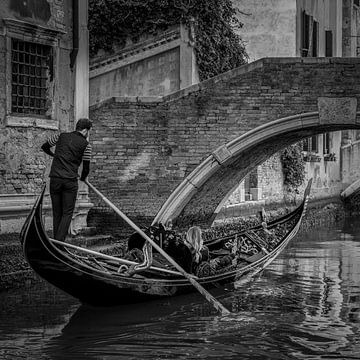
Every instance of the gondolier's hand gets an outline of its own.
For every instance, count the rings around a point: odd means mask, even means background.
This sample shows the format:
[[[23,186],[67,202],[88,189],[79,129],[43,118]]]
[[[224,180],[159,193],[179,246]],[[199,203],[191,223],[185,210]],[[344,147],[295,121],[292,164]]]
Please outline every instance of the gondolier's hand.
[[[86,182],[86,180],[88,176],[90,168],[90,161],[85,160],[83,161],[83,165],[82,172],[80,178],[81,181]]]
[[[54,153],[52,152],[50,148],[51,148],[50,144],[47,142],[45,143],[41,146],[41,149],[47,154],[52,157],[54,157]]]

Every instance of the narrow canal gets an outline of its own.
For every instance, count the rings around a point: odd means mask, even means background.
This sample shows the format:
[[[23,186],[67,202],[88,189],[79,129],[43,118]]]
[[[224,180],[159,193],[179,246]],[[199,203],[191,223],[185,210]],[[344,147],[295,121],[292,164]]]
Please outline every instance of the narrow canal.
[[[0,294],[0,359],[189,359],[360,359],[360,220],[347,218],[344,223],[330,228],[322,228],[299,234],[282,254],[257,278],[245,285],[237,284],[236,288],[217,289],[213,292],[220,301],[235,313],[227,318],[220,317],[196,294],[174,298],[165,302],[156,302],[106,309],[95,309],[82,306],[75,300],[64,294],[45,285]]]

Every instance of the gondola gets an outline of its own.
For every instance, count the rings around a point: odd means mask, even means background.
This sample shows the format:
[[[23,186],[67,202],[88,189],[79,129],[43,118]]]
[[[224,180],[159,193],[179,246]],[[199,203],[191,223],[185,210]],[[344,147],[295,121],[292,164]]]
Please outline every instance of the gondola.
[[[42,278],[53,285],[78,299],[83,303],[95,306],[111,306],[145,301],[162,298],[166,298],[185,293],[194,292],[194,288],[188,280],[158,253],[152,252],[150,246],[146,246],[142,249],[143,259],[137,261],[128,254],[110,255],[51,239],[44,230],[42,219],[42,204],[45,188],[43,188],[24,224],[20,236],[24,255],[31,268]],[[242,278],[250,278],[265,268],[279,255],[298,231],[307,206],[311,185],[310,180],[304,193],[303,201],[295,210],[275,220],[263,223],[248,229],[219,238],[206,240],[210,255],[210,261],[200,264],[197,273],[191,275],[202,287],[207,289],[229,283],[241,283]]]

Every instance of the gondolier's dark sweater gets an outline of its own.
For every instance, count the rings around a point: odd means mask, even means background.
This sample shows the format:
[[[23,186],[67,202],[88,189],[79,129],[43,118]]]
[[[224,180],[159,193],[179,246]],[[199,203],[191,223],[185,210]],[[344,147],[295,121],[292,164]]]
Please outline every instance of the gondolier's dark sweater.
[[[52,164],[49,176],[52,177],[56,177],[66,179],[78,179],[78,169],[82,161],[83,163],[83,167],[81,176],[81,180],[85,179],[89,173],[89,168],[91,152],[91,146],[83,135],[77,131],[66,133],[62,133],[49,138],[47,142],[42,146],[42,150],[54,158]],[[50,150],[50,147],[55,146],[56,144],[55,153]]]

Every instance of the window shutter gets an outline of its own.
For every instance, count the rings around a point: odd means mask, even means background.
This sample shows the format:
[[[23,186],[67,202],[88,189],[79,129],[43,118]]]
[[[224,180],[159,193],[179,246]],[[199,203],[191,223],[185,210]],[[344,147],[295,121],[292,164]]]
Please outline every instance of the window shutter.
[[[310,20],[310,16],[306,14],[305,9],[302,13],[301,24],[301,56],[303,57],[307,57],[309,52],[309,30]]]
[[[318,28],[318,23],[317,21],[313,21],[312,41],[312,55],[313,57],[317,57],[318,55],[318,32],[319,26]]]
[[[333,40],[332,31],[328,30],[329,31],[325,31],[325,56],[328,57],[332,57],[333,55]]]

